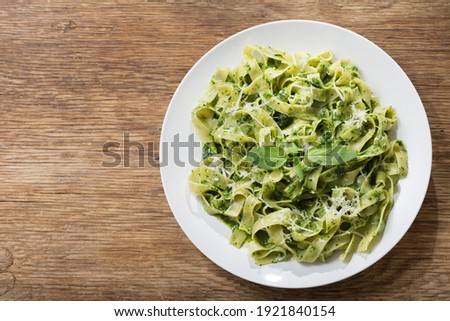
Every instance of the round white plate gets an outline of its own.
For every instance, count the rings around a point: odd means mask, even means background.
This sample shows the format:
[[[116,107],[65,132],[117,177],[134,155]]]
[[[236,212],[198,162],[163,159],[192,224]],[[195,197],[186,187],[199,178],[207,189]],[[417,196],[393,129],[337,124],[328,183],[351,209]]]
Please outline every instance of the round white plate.
[[[343,28],[326,23],[298,20],[300,21],[279,21],[256,26],[240,32],[218,44],[201,58],[186,75],[173,96],[166,114],[162,130],[160,149],[161,158],[169,163],[161,165],[161,177],[168,203],[180,226],[188,237],[202,253],[222,268],[240,277],[256,283],[277,287],[292,288],[303,288],[324,285],[347,278],[360,272],[375,263],[393,248],[407,231],[418,213],[426,193],[430,176],[432,157],[431,136],[426,114],[421,101],[413,85],[405,73],[391,57],[376,45],[358,34]],[[362,77],[379,97],[382,105],[392,105],[396,110],[399,118],[397,136],[407,147],[409,159],[409,172],[406,178],[400,180],[395,198],[395,204],[390,214],[383,237],[370,254],[355,254],[349,263],[344,263],[336,259],[326,263],[308,264],[299,264],[293,260],[261,267],[254,264],[245,246],[239,250],[229,244],[230,231],[226,225],[206,213],[197,199],[188,190],[188,177],[194,165],[189,160],[193,155],[198,162],[201,158],[200,139],[194,135],[194,130],[191,120],[191,112],[202,96],[212,75],[218,67],[236,67],[241,60],[242,50],[246,45],[268,45],[290,52],[303,51],[314,55],[326,50],[331,50],[336,58],[349,58],[359,69]],[[190,136],[198,145],[192,154],[186,144],[176,142],[188,142]]]

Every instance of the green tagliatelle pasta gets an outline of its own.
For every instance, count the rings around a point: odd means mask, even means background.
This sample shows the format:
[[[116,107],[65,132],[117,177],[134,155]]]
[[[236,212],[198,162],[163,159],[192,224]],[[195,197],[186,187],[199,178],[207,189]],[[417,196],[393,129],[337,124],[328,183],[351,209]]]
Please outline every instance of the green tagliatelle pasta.
[[[238,248],[246,243],[257,265],[282,261],[292,257],[301,262],[324,261],[340,250],[342,260],[350,258],[352,253],[368,251],[376,238],[382,234],[393,201],[394,187],[399,178],[407,175],[407,152],[402,142],[389,139],[389,132],[397,121],[395,110],[390,106],[381,106],[378,99],[361,77],[356,66],[346,59],[333,60],[332,52],[327,51],[313,57],[303,53],[290,54],[270,47],[251,46],[244,49],[242,63],[234,69],[218,69],[212,78],[205,94],[193,112],[193,123],[203,142],[203,160],[192,172],[189,180],[190,190],[200,198],[206,212],[223,220],[232,228],[231,243]]]

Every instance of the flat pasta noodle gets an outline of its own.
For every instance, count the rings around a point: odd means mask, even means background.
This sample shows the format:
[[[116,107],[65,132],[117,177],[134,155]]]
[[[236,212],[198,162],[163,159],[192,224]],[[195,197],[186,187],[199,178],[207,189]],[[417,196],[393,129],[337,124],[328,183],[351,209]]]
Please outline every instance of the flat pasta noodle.
[[[396,126],[397,117],[393,106],[381,106],[378,99],[362,79],[356,66],[347,59],[335,59],[329,50],[312,57],[302,52],[290,54],[271,47],[249,46],[244,49],[242,61],[235,69],[219,68],[213,76],[203,97],[192,113],[193,124],[202,141],[203,158],[199,166],[193,169],[189,179],[190,191],[199,197],[207,213],[225,221],[232,229],[230,243],[239,248],[246,243],[255,262],[260,265],[283,261],[292,258],[302,263],[324,262],[339,252],[341,260],[349,260],[354,252],[369,252],[377,238],[381,236],[394,201],[394,188],[399,179],[407,175],[408,161],[406,149],[402,142],[389,137],[390,130]]]

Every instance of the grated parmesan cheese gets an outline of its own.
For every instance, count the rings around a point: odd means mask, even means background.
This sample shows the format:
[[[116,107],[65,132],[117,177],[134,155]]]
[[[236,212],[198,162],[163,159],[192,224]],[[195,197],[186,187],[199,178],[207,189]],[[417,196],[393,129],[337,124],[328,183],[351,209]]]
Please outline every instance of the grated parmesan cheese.
[[[366,109],[362,109],[356,108],[357,107],[353,104],[351,105],[352,111],[352,113],[351,118],[345,121],[345,124],[355,126],[356,126],[359,130],[366,121],[367,111]]]

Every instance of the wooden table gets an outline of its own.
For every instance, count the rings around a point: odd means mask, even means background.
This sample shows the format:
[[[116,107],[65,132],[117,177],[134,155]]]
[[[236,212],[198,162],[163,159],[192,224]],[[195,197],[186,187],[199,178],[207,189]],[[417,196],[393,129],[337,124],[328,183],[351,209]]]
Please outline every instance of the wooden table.
[[[450,205],[449,201],[450,129],[449,121],[450,99],[450,7],[447,1],[413,3],[386,1],[379,4],[327,3],[265,3],[186,1],[181,4],[170,3],[110,4],[93,6],[45,3],[38,5],[0,4],[0,298],[6,300],[130,300],[239,299],[266,300],[417,299],[450,299]],[[159,169],[148,165],[139,167],[136,149],[130,155],[130,167],[103,168],[102,145],[109,141],[121,142],[125,132],[133,140],[158,144],[164,115],[170,99],[178,84],[192,65],[214,45],[238,31],[256,24],[281,19],[311,19],[337,24],[357,32],[378,44],[400,64],[417,88],[427,111],[434,143],[433,170],[427,196],[416,220],[407,234],[389,254],[369,269],[349,279],[322,288],[293,290],[274,289],[244,281],[219,268],[196,249],[177,224],[166,202],[160,179]]]

